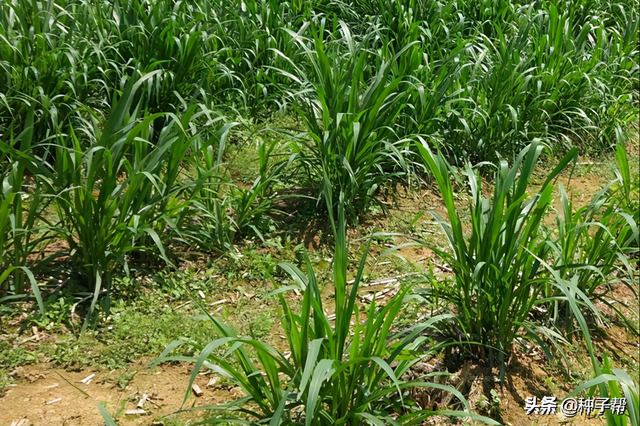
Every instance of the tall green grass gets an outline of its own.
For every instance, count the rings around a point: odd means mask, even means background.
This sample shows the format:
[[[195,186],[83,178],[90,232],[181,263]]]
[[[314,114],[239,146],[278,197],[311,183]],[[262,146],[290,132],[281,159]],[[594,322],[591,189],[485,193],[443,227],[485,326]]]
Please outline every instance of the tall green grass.
[[[47,240],[50,236],[45,227],[40,227],[39,219],[51,200],[36,179],[32,179],[30,185],[26,175],[37,173],[43,169],[37,159],[30,156],[33,137],[34,108],[32,107],[27,114],[24,130],[16,136],[12,134],[8,142],[0,142],[0,253],[2,260],[0,264],[0,300],[18,299],[25,296],[26,285],[29,285],[31,292],[44,315],[44,303],[37,283],[32,272],[28,269],[30,257],[42,242]],[[24,191],[27,186],[33,187],[32,191]]]
[[[637,244],[638,234],[637,225],[632,218],[618,211],[611,197],[609,185],[595,195],[588,204],[576,210],[563,187],[559,184],[561,207],[561,211],[556,220],[558,235],[556,244],[552,243],[556,261],[554,266],[565,274],[579,276],[579,288],[592,298],[602,298],[603,294],[598,292],[604,284],[608,285],[613,272],[620,270],[621,274],[634,275],[629,261],[629,255],[637,250],[632,247]]]
[[[284,184],[316,191],[319,215],[337,214],[339,194],[343,194],[346,220],[354,224],[375,207],[384,208],[377,198],[381,189],[416,172],[417,150],[407,141],[418,136],[439,148],[453,164],[515,158],[531,139],[539,138],[558,155],[578,146],[583,153],[603,154],[626,139],[630,123],[637,118],[637,90],[639,86],[637,1],[581,0],[567,4],[554,0],[524,4],[504,0],[436,2],[359,0],[355,1],[198,0],[183,3],[172,0],[119,0],[107,4],[76,0],[13,0],[0,3],[0,123],[2,191],[0,221],[3,294],[23,297],[30,287],[37,298],[37,288],[24,269],[55,233],[68,242],[92,296],[96,288],[108,287],[99,276],[116,264],[125,266],[132,250],[156,251],[168,241],[180,240],[212,252],[226,252],[243,237],[263,237],[271,222],[274,189],[285,164],[273,164],[266,146],[258,154],[268,165],[250,188],[243,187],[223,173],[221,149],[214,141],[219,125],[202,118],[206,111],[219,111],[234,122],[246,119],[258,124],[280,110],[301,121],[306,133],[288,144],[292,163],[307,179]],[[598,219],[618,240],[626,213],[638,223],[632,204],[621,205],[614,222]],[[189,157],[196,178],[182,173],[182,158]],[[331,207],[326,207],[325,175],[331,184]],[[621,191],[629,193],[630,177],[622,171]],[[637,242],[615,241],[628,255]],[[574,222],[588,219],[585,212],[571,213]],[[57,219],[46,212],[49,203],[57,207]],[[125,83],[144,77],[135,91]],[[572,256],[567,240],[563,255]],[[104,230],[91,229],[101,222]]]
[[[567,397],[573,397],[587,390],[592,398],[598,388],[600,397],[607,398],[610,402],[611,398],[625,399],[626,403],[626,411],[624,415],[613,414],[610,409],[605,411],[606,422],[607,426],[626,426],[629,424],[636,426],[640,425],[640,389],[637,379],[634,380],[626,371],[618,368],[612,368],[607,356],[604,354],[602,368],[596,365],[593,365],[597,375],[592,379],[582,384],[572,391]]]
[[[549,281],[538,259],[545,259],[549,250],[542,237],[542,222],[551,204],[554,179],[576,155],[575,149],[568,153],[547,176],[540,188],[533,192],[529,185],[538,159],[545,146],[535,141],[521,151],[511,166],[505,159],[496,164],[493,176],[495,181],[492,194],[486,198],[479,174],[469,163],[465,170],[472,203],[466,212],[456,206],[449,165],[441,152],[434,153],[424,141],[417,146],[438,185],[447,211],[448,220],[434,212],[433,216],[441,226],[452,251],[437,251],[453,269],[452,284],[437,285],[426,292],[450,303],[455,312],[464,336],[471,342],[480,343],[474,348],[480,357],[500,366],[501,378],[516,338],[523,332],[535,334],[535,327],[528,318],[534,306],[545,303],[543,297]]]
[[[572,198],[566,192],[562,184],[558,184],[560,203],[561,208],[556,217],[556,226],[550,231],[553,235],[548,242],[554,260],[553,266],[564,279],[575,278],[577,287],[592,300],[597,300],[613,309],[631,330],[639,331],[637,325],[627,319],[616,305],[625,303],[614,298],[611,293],[611,284],[616,281],[625,283],[631,292],[638,294],[633,282],[634,271],[632,265],[634,253],[638,253],[638,223],[633,216],[638,214],[627,211],[633,195],[629,193],[628,168],[626,153],[622,145],[618,145],[616,152],[618,161],[617,178],[595,194],[589,203],[575,210]],[[572,328],[573,318],[569,305],[556,303],[554,313],[556,322],[563,318],[567,328]],[[557,288],[551,292],[558,295]]]
[[[631,248],[637,252],[640,247],[640,242],[638,239],[638,224],[640,224],[640,176],[631,172],[628,156],[624,145],[619,143],[616,147],[616,153],[615,155],[617,167],[615,172],[617,181],[612,188],[614,192],[613,196],[619,213],[628,220],[633,231],[631,235],[635,237],[631,242]],[[635,223],[635,228],[632,224]]]
[[[68,134],[59,134],[55,161],[51,175],[53,189],[57,191],[55,199],[56,211],[61,221],[59,227],[61,234],[70,246],[72,258],[76,261],[91,294],[91,303],[88,315],[90,320],[97,302],[102,293],[106,294],[107,307],[114,267],[118,265],[127,271],[127,254],[135,250],[144,250],[150,243],[140,244],[141,238],[149,238],[165,258],[162,242],[154,224],[164,215],[163,204],[177,189],[177,179],[182,159],[194,140],[187,129],[193,109],[183,114],[181,118],[172,117],[154,139],[152,122],[157,116],[153,115],[138,119],[139,104],[130,112],[136,92],[152,75],[148,74],[139,79],[128,82],[110,114],[103,128],[88,123],[85,128],[79,129],[69,126]],[[85,149],[79,138],[80,130],[95,140]],[[156,140],[155,147],[151,143],[151,138]]]
[[[291,33],[310,65],[308,71],[298,69],[299,76],[293,78],[307,85],[299,95],[299,113],[307,129],[308,140],[293,144],[294,153],[299,157],[299,166],[305,170],[318,187],[318,202],[320,206],[326,205],[326,192],[323,187],[323,180],[326,175],[330,181],[332,200],[337,202],[340,193],[344,195],[347,218],[353,222],[365,212],[372,203],[376,203],[375,193],[393,177],[400,177],[409,169],[403,152],[409,141],[398,137],[394,125],[406,105],[406,95],[398,89],[402,78],[391,75],[391,60],[382,61],[377,69],[371,69],[366,65],[373,53],[366,51],[366,44],[355,39],[347,25],[340,21],[334,39],[326,40],[326,21],[322,21],[319,27],[311,26],[312,40]],[[337,204],[329,207],[336,212]]]
[[[309,259],[305,253],[306,273],[293,264],[280,264],[280,268],[290,274],[293,284],[281,287],[274,279],[275,295],[279,298],[283,311],[283,329],[290,353],[286,354],[266,343],[237,335],[233,329],[214,317],[208,316],[222,336],[205,346],[195,346],[201,353],[195,358],[168,356],[174,349],[189,342],[179,340],[171,344],[155,362],[178,361],[195,362],[189,388],[203,367],[214,365],[242,389],[247,396],[223,405],[189,409],[212,411],[205,421],[214,423],[237,422],[302,425],[418,424],[434,414],[474,418],[492,425],[497,422],[472,414],[464,397],[454,388],[431,381],[428,375],[420,380],[406,381],[400,378],[414,365],[437,348],[418,354],[427,339],[423,334],[447,316],[435,317],[405,328],[395,327],[410,287],[403,288],[384,305],[378,306],[374,302],[367,308],[358,305],[358,292],[364,271],[368,250],[361,259],[353,283],[348,285],[347,273],[349,266],[343,199],[338,202],[337,223],[330,212],[336,239],[333,277],[335,318],[330,318],[327,304],[322,298],[317,278]],[[452,393],[460,403],[462,411],[436,411],[420,410],[404,401],[404,391],[411,388],[432,388]],[[303,294],[300,310],[293,306],[286,294],[296,288]],[[328,204],[332,200],[328,190]]]
[[[624,415],[613,414],[610,408],[604,411],[607,426],[625,426],[630,423],[634,426],[640,424],[640,404],[638,382],[629,376],[627,372],[621,369],[612,367],[606,354],[596,355],[596,350],[585,314],[589,313],[599,317],[597,309],[589,302],[587,297],[575,285],[577,281],[576,277],[565,279],[547,263],[540,259],[541,264],[550,272],[551,278],[558,287],[565,289],[565,300],[572,308],[572,312],[580,328],[586,349],[589,356],[594,373],[594,378],[576,387],[566,398],[571,398],[589,389],[588,396],[592,398],[597,390],[601,398],[625,398],[626,410]]]

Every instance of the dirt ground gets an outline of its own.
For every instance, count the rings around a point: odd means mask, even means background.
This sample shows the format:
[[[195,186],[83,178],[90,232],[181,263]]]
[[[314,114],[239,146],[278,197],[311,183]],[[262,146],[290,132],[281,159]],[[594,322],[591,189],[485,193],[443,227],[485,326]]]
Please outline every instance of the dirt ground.
[[[190,391],[183,406],[191,372],[191,365],[163,365],[153,369],[149,367],[149,360],[142,360],[128,370],[137,372],[129,382],[122,386],[116,383],[114,372],[85,370],[80,372],[71,372],[42,365],[20,368],[14,374],[16,382],[0,400],[0,425],[46,426],[50,425],[77,426],[102,426],[103,421],[96,404],[106,402],[108,411],[124,413],[117,419],[120,426],[143,426],[172,424],[163,422],[162,417],[170,415],[183,408],[224,403],[243,395],[240,389],[216,384],[208,385],[216,375],[200,374],[195,382],[202,391],[202,397],[196,398]],[[466,379],[470,384],[468,399],[476,410],[480,401],[494,389],[499,398],[499,411],[503,424],[510,426],[546,425],[551,426],[572,425],[576,426],[605,424],[603,418],[578,416],[570,420],[560,414],[547,416],[535,415],[527,416],[523,409],[526,398],[532,396],[549,396],[564,397],[572,388],[556,377],[556,372],[550,370],[542,353],[533,350],[529,354],[517,353],[510,365],[505,386],[501,387],[495,377],[486,375],[480,366],[473,368]],[[621,356],[637,359],[640,342],[636,339],[630,339],[625,329],[619,326],[609,328],[605,339],[600,339],[599,346],[618,350]],[[182,421],[197,419],[198,414],[186,413],[179,416]],[[144,414],[125,414],[137,409],[145,394],[147,399],[141,405]],[[548,385],[551,378],[559,383],[555,392],[550,392]],[[96,374],[88,385],[80,382],[92,374]],[[27,418],[26,424],[18,423]]]
[[[191,373],[191,365],[165,365],[154,368],[150,368],[148,360],[141,360],[138,364],[131,366],[129,370],[138,372],[123,388],[115,383],[113,372],[103,371],[91,371],[71,372],[42,365],[18,369],[15,375],[16,384],[8,389],[5,396],[0,399],[0,425],[4,426],[18,423],[22,419],[28,419],[26,425],[43,426],[53,425],[76,426],[98,426],[104,423],[97,407],[97,403],[107,403],[106,408],[112,413],[120,410],[124,415],[117,419],[120,426],[163,424],[160,418],[171,414],[183,407],[188,409],[194,405],[209,405],[222,403],[236,396],[240,396],[239,389],[216,385],[207,387],[213,376],[207,375],[199,375],[196,382],[203,394],[198,399],[190,392],[183,406],[183,402]],[[87,385],[80,382],[92,374],[96,374]],[[138,409],[144,410],[143,414],[125,414]],[[187,414],[181,418],[196,418],[195,414]],[[146,401],[140,404],[146,394]]]

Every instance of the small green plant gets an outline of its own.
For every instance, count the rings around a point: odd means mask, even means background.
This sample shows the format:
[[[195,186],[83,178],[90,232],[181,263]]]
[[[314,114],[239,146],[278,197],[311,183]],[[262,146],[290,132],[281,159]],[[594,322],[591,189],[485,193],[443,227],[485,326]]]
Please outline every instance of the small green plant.
[[[620,272],[622,277],[627,276],[632,277],[634,273],[629,258],[631,254],[637,251],[638,237],[638,225],[631,216],[620,211],[614,200],[611,189],[612,183],[597,193],[588,204],[574,211],[572,202],[561,184],[559,184],[561,207],[561,214],[556,216],[557,238],[553,238],[548,242],[555,260],[554,267],[566,278],[576,276],[578,288],[590,298],[599,300],[618,313],[620,318],[626,321],[631,328],[637,332],[637,326],[628,320],[611,301],[610,286],[614,271]],[[571,310],[568,305],[555,302],[555,316],[558,320],[560,311],[566,311],[564,318],[570,318]],[[631,283],[626,284],[633,293],[638,292]],[[565,323],[569,327],[574,322],[570,319]],[[558,289],[554,287],[553,294],[558,295]]]
[[[486,414],[494,418],[499,417],[501,408],[500,407],[501,400],[499,394],[495,389],[490,389],[490,399],[484,396],[483,395],[477,403],[476,402],[476,406],[480,411],[480,413]]]
[[[0,369],[0,397],[4,395],[6,387],[14,382],[12,379],[6,375],[6,373],[4,369]]]
[[[21,347],[14,345],[10,342],[5,340],[6,341],[0,341],[0,370],[7,370],[9,371],[18,366],[35,362],[37,360],[37,356],[35,353],[28,351]]]
[[[183,230],[187,241],[207,251],[235,255],[234,246],[240,237],[257,236],[261,241],[265,241],[264,233],[273,228],[273,221],[269,215],[277,198],[273,188],[278,182],[282,171],[286,163],[271,165],[270,160],[275,145],[264,142],[258,146],[259,175],[248,189],[232,181],[225,170],[223,160],[228,134],[239,123],[227,123],[221,127],[213,138],[205,143],[197,142],[196,147],[200,155],[194,158],[197,175],[188,209],[183,210],[177,226]]]
[[[495,389],[491,389],[490,391],[491,399],[491,413],[492,417],[496,417],[499,416],[501,408],[500,407],[501,401],[500,397],[498,393]]]
[[[67,292],[63,292],[48,298],[45,303],[46,311],[45,317],[40,321],[35,321],[42,327],[43,327],[51,323],[58,325],[64,323],[68,323],[71,319],[71,313],[73,308],[74,300],[73,296]]]
[[[259,340],[263,339],[270,334],[273,323],[273,320],[270,316],[268,312],[262,311],[252,316],[253,318],[248,325],[249,330],[249,334],[252,339]]]
[[[125,391],[137,373],[137,370],[132,370],[134,371],[129,371],[121,372],[118,377],[117,380],[118,387],[123,391]]]

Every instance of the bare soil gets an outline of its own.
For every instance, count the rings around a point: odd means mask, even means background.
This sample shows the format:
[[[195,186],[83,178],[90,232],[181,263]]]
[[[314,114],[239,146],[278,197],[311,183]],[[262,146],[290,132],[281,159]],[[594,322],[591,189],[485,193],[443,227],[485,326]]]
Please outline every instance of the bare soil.
[[[222,385],[207,386],[212,376],[198,375],[196,383],[204,393],[197,399],[190,391],[183,406],[183,402],[191,374],[192,365],[164,365],[151,369],[147,360],[141,360],[129,368],[129,374],[138,371],[128,383],[123,383],[124,387],[118,384],[118,372],[98,371],[87,370],[79,372],[71,372],[45,365],[39,365],[20,369],[15,373],[16,384],[8,389],[4,397],[0,398],[0,425],[9,425],[22,419],[28,419],[28,425],[41,426],[55,425],[74,426],[96,426],[104,424],[97,406],[98,403],[106,403],[106,407],[109,412],[121,411],[124,415],[120,416],[117,421],[120,426],[161,424],[158,419],[176,412],[182,407],[186,409],[196,405],[206,405],[219,404],[241,396],[238,388],[232,388]],[[146,393],[147,401],[141,405],[146,414],[125,415],[127,411],[138,409],[138,404]],[[189,413],[181,415],[182,419],[196,418],[198,414]],[[96,374],[88,385],[80,381],[92,374]]]

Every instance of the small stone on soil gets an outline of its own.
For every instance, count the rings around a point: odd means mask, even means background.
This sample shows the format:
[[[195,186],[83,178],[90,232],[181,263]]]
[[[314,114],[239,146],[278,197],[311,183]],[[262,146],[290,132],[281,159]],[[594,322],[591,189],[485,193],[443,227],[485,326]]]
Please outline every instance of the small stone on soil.
[[[201,397],[203,395],[203,391],[201,389],[197,384],[193,384],[192,386],[192,390],[193,394],[197,397]]]

